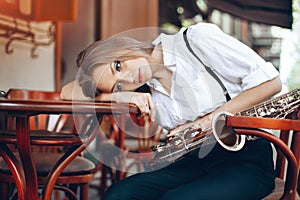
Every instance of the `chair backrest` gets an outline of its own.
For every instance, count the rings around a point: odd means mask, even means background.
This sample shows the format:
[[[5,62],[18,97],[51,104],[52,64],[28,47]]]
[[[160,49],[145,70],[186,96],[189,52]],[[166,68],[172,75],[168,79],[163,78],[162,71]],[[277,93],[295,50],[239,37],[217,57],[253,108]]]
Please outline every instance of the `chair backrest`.
[[[279,139],[286,144],[287,147],[289,147],[296,159],[298,172],[299,172],[300,162],[300,131],[299,129],[297,130],[281,130],[279,135]],[[287,163],[287,159],[286,158],[282,152],[283,151],[277,150],[277,154],[275,162],[275,166],[276,176],[277,177],[283,180],[287,181],[287,177],[290,176],[297,176],[292,170],[291,163]],[[287,116],[287,119],[295,119],[300,120],[300,108],[299,106],[298,111],[296,111],[290,115]],[[299,173],[298,175],[298,179],[296,189],[298,194],[297,194],[299,197],[300,193],[300,188]]]
[[[32,115],[29,119],[30,125],[30,130],[45,130],[55,132],[62,132],[62,130],[67,127],[66,126],[69,120],[70,116],[69,114],[61,114],[57,115],[53,114],[49,115],[50,114],[41,114],[33,116]],[[43,91],[39,90],[16,89],[11,89],[7,92],[6,97],[8,99],[12,99],[19,100],[17,99],[28,100],[49,100],[53,101],[60,100],[60,92]],[[37,147],[33,146],[33,149],[37,149],[40,151],[57,151],[61,148],[57,147],[41,146]],[[14,119],[9,117],[8,122],[8,128],[10,129],[14,129]],[[73,127],[69,127],[69,129],[73,129]]]
[[[279,136],[280,140],[284,142],[290,149],[293,153],[297,161],[298,169],[300,165],[300,131],[298,130],[281,130]],[[276,176],[282,179],[284,179],[288,169],[288,165],[286,165],[286,160],[284,156],[281,151],[277,151],[276,164]],[[287,119],[300,119],[300,111],[298,111],[288,116],[287,115]]]
[[[140,153],[145,152],[151,152],[151,147],[158,144],[160,142],[162,131],[162,127],[155,123],[150,120],[150,116],[145,116],[138,119],[138,124],[134,124],[136,130],[138,145],[138,150]]]
[[[276,167],[276,174],[279,180],[284,180],[283,185],[284,189],[283,196],[277,189],[270,195],[266,199],[273,199],[276,195],[277,200],[281,195],[281,199],[293,200],[296,199],[297,188],[299,172],[300,160],[300,106],[295,111],[287,116],[286,119],[258,118],[253,117],[231,116],[227,116],[226,124],[229,126],[235,127],[235,132],[239,134],[262,137],[272,142],[277,150]],[[267,129],[280,130],[280,134],[279,137],[269,133],[260,129]]]
[[[6,98],[11,99],[15,99],[32,100],[60,100],[60,92],[43,91],[37,90],[18,89],[11,89],[7,92],[6,97]]]
[[[30,118],[30,129],[33,130],[45,130],[57,132],[62,132],[62,131],[65,127],[69,119],[69,114],[61,114],[57,115],[53,114],[50,115],[46,114],[38,114],[40,115],[32,116]]]
[[[119,161],[116,159],[111,159],[110,163],[115,166],[122,167],[122,172],[118,174],[120,176],[115,178],[117,181],[126,177],[130,174],[144,171],[148,167],[148,163],[152,156],[152,152],[151,147],[158,144],[160,142],[162,134],[162,128],[158,124],[151,121],[150,116],[146,116],[148,115],[138,117],[135,115],[129,117],[124,114],[123,115],[113,116],[112,115],[108,116],[110,121],[111,129],[110,137],[109,139],[115,142],[115,145],[124,150],[124,154],[120,156],[121,160]],[[107,157],[108,158],[112,157],[110,153]]]
[[[42,114],[30,117],[30,129],[33,130],[44,130],[60,132],[66,124],[69,117],[69,115],[68,114],[58,115],[53,115]],[[19,100],[17,99],[28,100],[51,100],[55,101],[56,100],[60,100],[60,92],[54,91],[53,92],[49,91],[34,90],[20,89],[10,89],[6,94],[6,98],[9,99],[14,99]],[[9,121],[8,122],[8,124],[14,124]],[[8,120],[13,120],[14,119],[10,119]],[[11,128],[13,127],[8,127]]]

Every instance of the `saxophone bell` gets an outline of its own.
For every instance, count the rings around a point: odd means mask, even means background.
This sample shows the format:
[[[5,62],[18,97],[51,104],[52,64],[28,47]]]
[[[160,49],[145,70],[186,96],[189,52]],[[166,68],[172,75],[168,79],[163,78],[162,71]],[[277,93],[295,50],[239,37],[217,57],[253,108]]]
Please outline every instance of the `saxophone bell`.
[[[244,135],[236,135],[231,127],[227,127],[226,124],[226,116],[233,116],[233,114],[228,112],[220,112],[213,116],[212,123],[212,131],[214,136],[219,144],[224,148],[230,151],[237,151],[241,149],[244,145],[246,140],[246,136]]]

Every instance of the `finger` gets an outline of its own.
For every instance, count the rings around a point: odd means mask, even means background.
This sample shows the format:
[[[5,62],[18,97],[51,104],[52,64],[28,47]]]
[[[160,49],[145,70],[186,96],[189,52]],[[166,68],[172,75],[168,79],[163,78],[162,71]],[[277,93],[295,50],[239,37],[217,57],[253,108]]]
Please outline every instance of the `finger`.
[[[156,117],[156,109],[155,105],[152,100],[151,95],[148,101],[149,105],[149,107],[151,112],[150,113],[151,120],[152,122],[155,121]]]
[[[180,132],[182,132],[186,129],[190,127],[192,125],[189,123],[187,124],[180,125],[168,133],[167,136],[168,136],[172,137]]]
[[[153,109],[154,105],[150,94],[147,93],[143,95],[141,100],[142,102],[142,106],[143,106],[142,110],[143,110],[145,114],[150,114],[151,106]]]
[[[134,94],[134,96],[133,94],[130,100],[130,103],[134,103],[138,108],[141,114],[145,113],[145,100],[142,100],[145,98],[141,97],[140,93],[139,95]]]
[[[142,115],[147,114],[149,114],[150,109],[149,111],[149,106],[147,102],[148,101],[146,101],[142,99],[141,99],[138,104],[138,106]]]
[[[150,111],[148,103],[145,103],[143,109],[145,114],[149,114]]]
[[[176,128],[172,130],[167,134],[168,139],[169,138],[170,138],[176,135],[176,133],[180,132],[180,129],[178,128]]]

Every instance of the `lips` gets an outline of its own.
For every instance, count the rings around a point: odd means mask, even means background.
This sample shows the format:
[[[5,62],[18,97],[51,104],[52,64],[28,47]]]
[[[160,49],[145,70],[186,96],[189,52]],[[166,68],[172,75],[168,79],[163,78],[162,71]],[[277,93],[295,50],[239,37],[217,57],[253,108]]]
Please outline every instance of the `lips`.
[[[138,79],[139,83],[142,83],[143,77],[141,71],[141,69],[139,69],[138,72]]]

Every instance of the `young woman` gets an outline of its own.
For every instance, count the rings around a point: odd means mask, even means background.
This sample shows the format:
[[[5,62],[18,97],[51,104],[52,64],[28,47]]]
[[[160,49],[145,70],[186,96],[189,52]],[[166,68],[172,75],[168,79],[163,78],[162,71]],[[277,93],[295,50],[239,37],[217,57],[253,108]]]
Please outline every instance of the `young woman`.
[[[191,126],[206,129],[210,128],[212,117],[220,111],[226,111],[234,114],[253,106],[271,97],[281,90],[281,82],[278,77],[278,73],[271,63],[266,62],[248,47],[232,37],[224,33],[216,25],[205,23],[199,23],[188,28],[185,34],[179,33],[172,35],[160,34],[152,43],[140,42],[128,37],[115,37],[94,43],[80,53],[77,63],[80,68],[77,79],[64,87],[61,94],[62,98],[68,99],[99,100],[103,101],[110,100],[121,102],[135,103],[140,109],[142,113],[148,114],[171,134]],[[271,145],[266,140],[259,138],[255,140],[247,141],[244,148],[237,152],[229,152],[217,144],[203,158],[199,158],[198,151],[191,152],[175,163],[154,171],[136,174],[114,184],[105,192],[104,199],[186,199],[229,200],[250,200],[261,199],[272,191],[274,184],[274,169]],[[150,87],[151,93],[139,93],[133,91],[146,83]],[[225,98],[224,89],[228,92],[231,99]],[[196,56],[191,53],[187,43],[192,49]],[[219,78],[214,78],[209,69]]]

